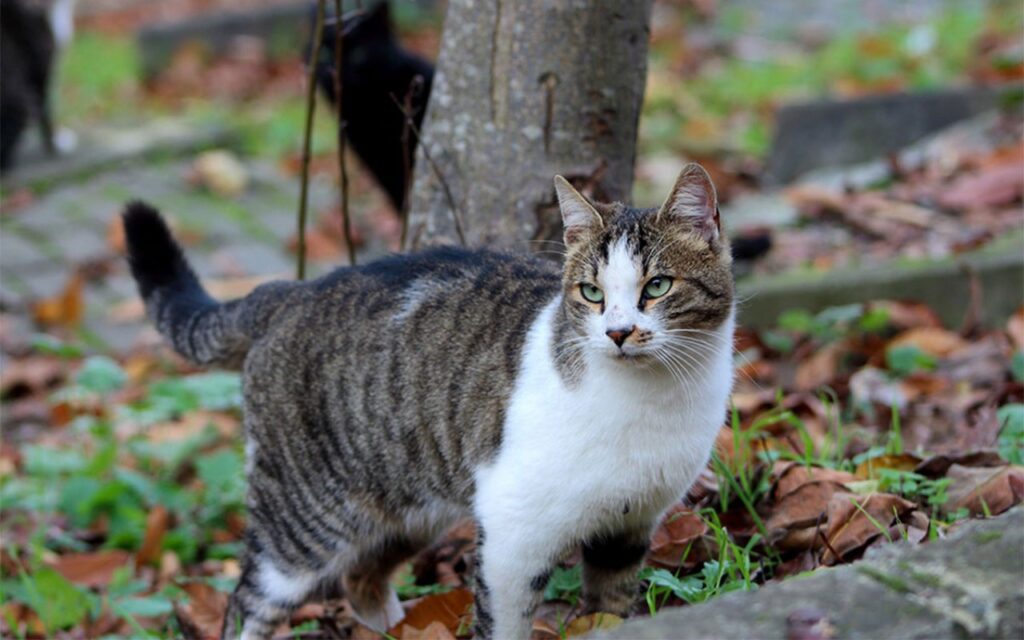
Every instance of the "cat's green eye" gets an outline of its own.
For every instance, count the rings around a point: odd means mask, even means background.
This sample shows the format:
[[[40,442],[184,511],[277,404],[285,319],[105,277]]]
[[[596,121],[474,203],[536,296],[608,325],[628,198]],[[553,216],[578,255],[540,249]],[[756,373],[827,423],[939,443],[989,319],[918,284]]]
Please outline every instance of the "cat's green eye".
[[[604,295],[602,290],[594,285],[587,283],[582,283],[580,286],[581,295],[588,301],[592,303],[601,303],[604,299]]]
[[[665,276],[657,276],[648,281],[644,288],[644,295],[649,299],[659,298],[668,292],[672,283],[672,278]]]

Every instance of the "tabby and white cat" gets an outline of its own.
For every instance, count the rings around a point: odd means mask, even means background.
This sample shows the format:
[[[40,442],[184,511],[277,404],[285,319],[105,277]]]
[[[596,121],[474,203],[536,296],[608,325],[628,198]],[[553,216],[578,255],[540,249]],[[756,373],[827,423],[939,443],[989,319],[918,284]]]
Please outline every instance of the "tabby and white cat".
[[[267,638],[295,607],[324,585],[341,581],[358,617],[373,629],[386,630],[403,616],[388,578],[393,569],[457,518],[471,513],[479,525],[475,626],[476,638],[524,639],[553,565],[571,549],[582,544],[587,609],[626,614],[652,530],[662,513],[682,496],[705,465],[724,416],[732,381],[734,298],[729,247],[719,229],[715,190],[703,168],[689,164],[660,210],[590,203],[561,178],[555,178],[567,250],[562,272],[548,262],[482,250],[439,248],[342,269],[312,282],[277,282],[263,285],[243,299],[218,304],[204,292],[158,213],[143,203],[129,203],[124,217],[131,267],[152,320],[178,351],[197,363],[243,364],[249,515],[242,574],[231,600],[222,637]]]

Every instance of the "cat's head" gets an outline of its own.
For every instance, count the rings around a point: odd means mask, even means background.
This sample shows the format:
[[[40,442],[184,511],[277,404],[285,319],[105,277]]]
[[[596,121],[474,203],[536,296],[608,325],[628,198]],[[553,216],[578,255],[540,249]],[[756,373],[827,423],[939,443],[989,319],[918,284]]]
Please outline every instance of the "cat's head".
[[[716,191],[706,171],[695,163],[683,168],[669,197],[660,208],[636,209],[617,203],[608,205],[591,203],[560,176],[554,180],[563,220],[566,254],[563,279],[565,315],[575,331],[574,339],[582,348],[628,363],[686,361],[687,353],[701,348],[694,345],[711,337],[732,317],[734,294],[729,244],[720,228]]]
[[[364,11],[357,11],[344,15],[341,23],[343,50],[343,67],[347,73],[354,76],[373,72],[374,58],[380,55],[375,49],[392,46],[395,38],[392,27],[388,2],[383,1]],[[333,78],[334,68],[336,31],[338,24],[336,19],[330,18],[324,26],[320,49],[317,60],[318,72],[324,74],[328,79]],[[333,87],[328,94],[333,95]]]

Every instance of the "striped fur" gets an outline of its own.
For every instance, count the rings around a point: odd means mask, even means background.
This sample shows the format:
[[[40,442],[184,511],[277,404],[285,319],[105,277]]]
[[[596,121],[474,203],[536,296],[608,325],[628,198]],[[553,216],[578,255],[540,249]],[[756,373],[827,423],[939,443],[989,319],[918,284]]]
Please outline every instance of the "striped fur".
[[[632,600],[636,571],[656,518],[685,491],[706,459],[722,419],[731,381],[732,288],[727,244],[708,231],[714,190],[703,174],[687,182],[686,215],[586,203],[579,194],[566,192],[570,211],[577,197],[596,214],[576,218],[563,270],[536,259],[487,251],[439,248],[338,271],[309,283],[270,283],[240,300],[219,304],[206,295],[157,212],[142,203],[130,203],[124,217],[131,267],[152,320],[179,352],[198,362],[243,366],[249,517],[242,577],[231,599],[222,637],[267,638],[305,598],[342,584],[359,618],[380,631],[398,622],[402,612],[386,579],[393,569],[461,515],[474,514],[480,525],[476,623],[477,637],[523,637],[552,565],[573,545],[584,544],[586,595],[591,606],[624,613]],[[648,301],[641,292],[654,275],[672,275],[674,285],[666,296]],[[580,297],[581,281],[607,288],[606,302],[598,306]],[[620,345],[604,336],[613,323],[634,322],[632,333]],[[700,193],[710,193],[711,209],[701,210]]]

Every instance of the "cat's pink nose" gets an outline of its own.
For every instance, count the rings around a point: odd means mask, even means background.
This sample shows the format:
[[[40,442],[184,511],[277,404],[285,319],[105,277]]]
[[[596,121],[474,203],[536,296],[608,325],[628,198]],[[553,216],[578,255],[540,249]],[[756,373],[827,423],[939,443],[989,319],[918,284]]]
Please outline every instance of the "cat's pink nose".
[[[606,335],[620,348],[628,337],[635,331],[636,327],[634,326],[627,329],[611,329],[606,331]]]

